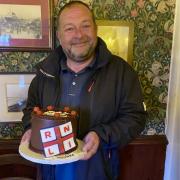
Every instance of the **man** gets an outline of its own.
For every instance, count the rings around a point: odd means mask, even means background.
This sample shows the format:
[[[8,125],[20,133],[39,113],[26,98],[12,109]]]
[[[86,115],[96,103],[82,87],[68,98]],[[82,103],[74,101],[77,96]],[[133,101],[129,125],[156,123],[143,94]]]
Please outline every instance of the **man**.
[[[87,5],[78,1],[72,1],[64,6],[59,13],[57,36],[61,45],[43,61],[37,65],[37,74],[30,85],[28,97],[27,106],[24,110],[23,122],[26,130],[28,129],[23,136],[22,143],[29,140],[31,135],[30,124],[30,115],[34,106],[39,106],[44,108],[51,104],[56,107],[69,106],[79,110],[78,129],[78,138],[84,141],[83,151],[87,152],[82,160],[67,164],[54,166],[48,165],[42,165],[42,179],[55,180],[94,180],[98,179],[102,180],[117,179],[119,168],[118,149],[128,143],[134,138],[143,130],[145,122],[145,112],[143,106],[141,91],[137,75],[131,67],[123,60],[119,57],[112,55],[102,40],[97,37],[97,29],[93,14]]]

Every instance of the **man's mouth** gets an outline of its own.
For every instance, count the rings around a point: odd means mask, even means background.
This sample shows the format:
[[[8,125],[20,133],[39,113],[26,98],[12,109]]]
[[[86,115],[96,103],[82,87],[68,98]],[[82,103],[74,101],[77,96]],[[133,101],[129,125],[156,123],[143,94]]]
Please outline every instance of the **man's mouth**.
[[[85,46],[87,44],[87,40],[86,42],[73,43],[72,42],[72,46],[81,47],[81,46]]]

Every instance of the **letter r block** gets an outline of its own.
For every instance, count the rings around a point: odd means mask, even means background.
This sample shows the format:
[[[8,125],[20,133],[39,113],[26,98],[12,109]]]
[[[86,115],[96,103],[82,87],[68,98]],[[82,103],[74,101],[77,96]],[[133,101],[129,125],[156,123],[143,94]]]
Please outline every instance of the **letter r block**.
[[[42,129],[40,130],[41,138],[43,143],[51,141],[56,140],[56,135],[54,129],[55,128],[45,128],[47,129]]]

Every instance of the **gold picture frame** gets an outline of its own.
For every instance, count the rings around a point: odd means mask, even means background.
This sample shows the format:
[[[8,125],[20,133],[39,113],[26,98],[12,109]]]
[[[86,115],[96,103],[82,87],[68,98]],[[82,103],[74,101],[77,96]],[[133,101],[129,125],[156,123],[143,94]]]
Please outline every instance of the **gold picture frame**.
[[[98,27],[98,36],[102,38],[106,43],[109,50],[114,54],[121,57],[131,65],[132,64],[133,52],[133,46],[134,28],[134,22],[132,21],[125,21],[121,20],[119,21],[101,20],[97,20],[96,23]]]

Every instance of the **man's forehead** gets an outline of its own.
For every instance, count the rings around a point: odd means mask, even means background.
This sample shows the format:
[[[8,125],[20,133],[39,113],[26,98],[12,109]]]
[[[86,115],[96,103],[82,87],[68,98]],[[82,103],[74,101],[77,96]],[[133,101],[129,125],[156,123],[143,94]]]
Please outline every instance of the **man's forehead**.
[[[70,22],[75,23],[89,21],[89,22],[93,21],[92,15],[91,13],[85,6],[81,5],[75,6],[76,5],[69,7],[68,7],[63,10],[60,16],[59,21],[59,22],[65,24],[63,23],[67,23],[67,20],[70,24]]]
[[[70,6],[65,8],[61,13],[60,17],[65,15],[68,16],[69,15],[70,17],[72,13],[73,15],[73,12],[76,12],[76,14],[81,14],[82,12],[88,14],[86,15],[90,15],[91,17],[91,13],[89,9],[85,6],[81,4],[74,4]]]

